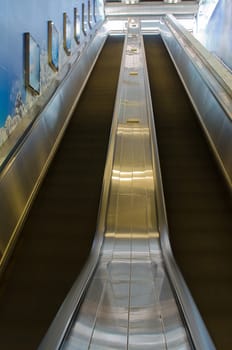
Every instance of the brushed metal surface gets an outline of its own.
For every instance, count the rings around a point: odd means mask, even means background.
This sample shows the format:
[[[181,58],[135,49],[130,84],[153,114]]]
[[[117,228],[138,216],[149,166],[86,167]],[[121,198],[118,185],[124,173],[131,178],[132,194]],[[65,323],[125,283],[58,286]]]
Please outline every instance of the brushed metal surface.
[[[159,241],[160,236],[158,230],[155,199],[156,180],[153,166],[151,137],[149,120],[150,116],[145,84],[147,84],[144,55],[143,42],[138,21],[130,20],[128,28],[128,34],[125,42],[118,96],[115,108],[115,117],[117,121],[113,163],[104,241],[99,261],[86,295],[69,334],[65,340],[61,349],[190,349],[189,340],[179,312],[165,268]]]

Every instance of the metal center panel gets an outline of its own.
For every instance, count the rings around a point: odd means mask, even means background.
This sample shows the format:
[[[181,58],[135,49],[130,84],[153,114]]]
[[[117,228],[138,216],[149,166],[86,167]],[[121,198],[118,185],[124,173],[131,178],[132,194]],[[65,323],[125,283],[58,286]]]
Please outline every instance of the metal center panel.
[[[150,123],[148,119],[152,117],[148,104],[146,68],[142,36],[140,34],[140,23],[130,18],[128,22],[127,35],[125,42],[115,111],[117,120],[115,131],[114,158],[113,163],[106,221],[106,228],[103,245],[99,261],[86,295],[69,333],[63,344],[62,349],[190,349],[189,341],[165,270],[159,242],[159,236],[155,202],[156,178],[153,166]]]

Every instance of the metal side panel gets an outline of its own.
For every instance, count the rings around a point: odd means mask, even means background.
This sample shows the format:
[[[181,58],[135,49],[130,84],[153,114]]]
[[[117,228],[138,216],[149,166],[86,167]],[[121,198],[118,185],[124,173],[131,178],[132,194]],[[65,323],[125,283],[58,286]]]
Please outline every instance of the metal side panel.
[[[13,157],[5,169],[0,179],[0,220],[1,224],[0,243],[0,249],[2,256],[4,253],[8,244],[12,238],[12,234],[17,228],[18,222],[22,215],[26,205],[30,199],[34,187],[38,180],[38,176],[47,160],[47,156],[51,147],[49,136],[45,120],[43,119],[34,124],[33,137],[29,137],[26,143],[23,144],[19,153]]]
[[[195,41],[183,28],[179,27],[175,20],[167,17],[166,24],[161,30],[162,37],[177,69],[181,79],[184,84],[209,141],[216,156],[231,190],[232,187],[232,159],[231,155],[232,125],[232,85],[228,86],[226,81],[222,81],[219,73],[213,71],[212,65],[208,64],[206,60],[203,61],[203,53],[207,58],[204,47],[200,48],[201,52],[197,51],[197,47],[194,47]],[[223,77],[225,68],[221,66],[221,73]],[[186,34],[188,40],[192,40],[192,45],[190,41],[185,41]],[[202,51],[202,58],[200,56]]]
[[[1,224],[0,239],[0,270],[2,270],[7,260],[10,251],[13,246],[21,225],[44,174],[54,154],[54,152],[61,138],[69,119],[92,68],[105,41],[107,34],[104,28],[98,31],[96,35],[90,42],[85,49],[70,68],[68,73],[65,78],[60,84],[56,91],[47,105],[37,118],[37,119],[0,175],[0,220]]]

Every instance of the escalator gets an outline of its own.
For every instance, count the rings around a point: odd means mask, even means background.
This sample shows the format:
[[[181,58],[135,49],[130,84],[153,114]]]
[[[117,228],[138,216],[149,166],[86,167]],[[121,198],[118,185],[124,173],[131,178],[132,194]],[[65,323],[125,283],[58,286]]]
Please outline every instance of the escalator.
[[[232,322],[232,241],[231,198],[199,123],[197,117],[160,36],[144,36],[145,47],[153,106],[164,191],[171,242],[175,257],[190,290],[217,348],[225,350],[232,348],[231,326]]]
[[[165,250],[161,240],[165,239],[166,221],[163,219],[164,231],[160,218],[164,208],[159,195],[160,188],[159,171],[150,94],[143,41],[139,19],[129,19],[123,53],[117,94],[115,105],[109,151],[106,163],[106,170],[110,166],[107,180],[109,184],[106,196],[107,212],[103,213],[105,222],[102,244],[93,270],[87,275],[84,287],[78,285],[70,291],[62,307],[50,327],[39,348],[40,350],[53,349],[67,350],[80,349],[190,349],[215,349],[213,344],[189,294],[176,266],[171,253]]]
[[[83,267],[91,248],[95,232],[104,170],[112,118],[123,44],[124,36],[109,36],[78,103],[60,146],[54,158],[26,220],[12,257],[2,278],[0,288],[0,347],[5,350],[16,349],[36,349],[70,288]]]
[[[159,185],[155,159],[151,103],[145,59],[139,21],[129,20],[114,112],[113,111],[124,37],[109,37],[84,90],[59,148],[26,221],[14,254],[4,276],[0,291],[0,323],[1,345],[3,349],[36,349],[72,284],[81,271],[91,248],[97,221],[102,182],[112,118],[114,113],[112,130],[106,165],[112,161],[109,178],[110,183],[107,198],[106,228],[101,253],[92,275],[88,277],[88,288],[81,292],[81,301],[71,315],[60,337],[57,331],[60,326],[61,309],[40,346],[40,350],[71,349],[170,349],[214,349],[210,339],[204,342],[205,334],[203,329],[203,342],[193,337],[186,311],[192,312],[191,307],[184,310],[179,291],[175,287],[160,241],[159,202],[156,197]],[[196,116],[159,35],[144,37],[163,182],[172,247],[179,265],[213,339],[219,349],[231,349],[231,342],[229,328],[231,324],[231,261],[231,205],[229,195],[197,121]]]
[[[53,324],[40,348],[42,350],[47,348],[67,350],[76,349],[154,349],[215,349],[194,306],[182,298],[180,290],[182,282],[180,277],[179,286],[175,284],[167,256],[160,241],[163,234],[157,213],[161,210],[158,195],[154,203],[154,195],[159,186],[158,175],[155,170],[156,162],[152,162],[152,148],[156,143],[151,143],[153,125],[148,121],[152,114],[149,108],[149,89],[146,85],[146,69],[143,54],[143,43],[136,29],[137,24],[135,20],[128,24],[128,34],[125,43],[116,109],[117,126],[115,130],[114,159],[112,171],[104,240],[99,259],[94,272],[90,279],[82,301],[74,311],[69,326],[65,325],[64,337],[56,342],[53,337],[59,324],[59,316]],[[228,190],[208,145],[193,108],[183,87],[160,36],[156,35],[144,37],[159,152],[171,242],[175,257],[217,349],[231,349],[231,324],[231,201]],[[196,320],[191,323],[191,316]]]

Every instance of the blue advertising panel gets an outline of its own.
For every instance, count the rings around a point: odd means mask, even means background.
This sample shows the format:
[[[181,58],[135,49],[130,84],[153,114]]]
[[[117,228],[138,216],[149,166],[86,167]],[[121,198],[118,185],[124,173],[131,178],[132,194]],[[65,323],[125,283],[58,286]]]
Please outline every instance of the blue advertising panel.
[[[64,49],[67,55],[70,55],[71,53],[72,39],[72,35],[71,22],[67,14],[68,13],[63,13],[63,43]]]
[[[48,60],[49,64],[54,71],[58,71],[59,67],[59,33],[56,27],[52,21],[48,21]]]
[[[25,79],[26,87],[32,90],[32,93],[40,93],[40,48],[36,41],[35,40],[30,34],[31,33],[25,33],[25,54],[26,58],[25,67]]]
[[[77,8],[74,8],[74,37],[77,44],[81,43],[80,42],[80,17],[79,12]]]

